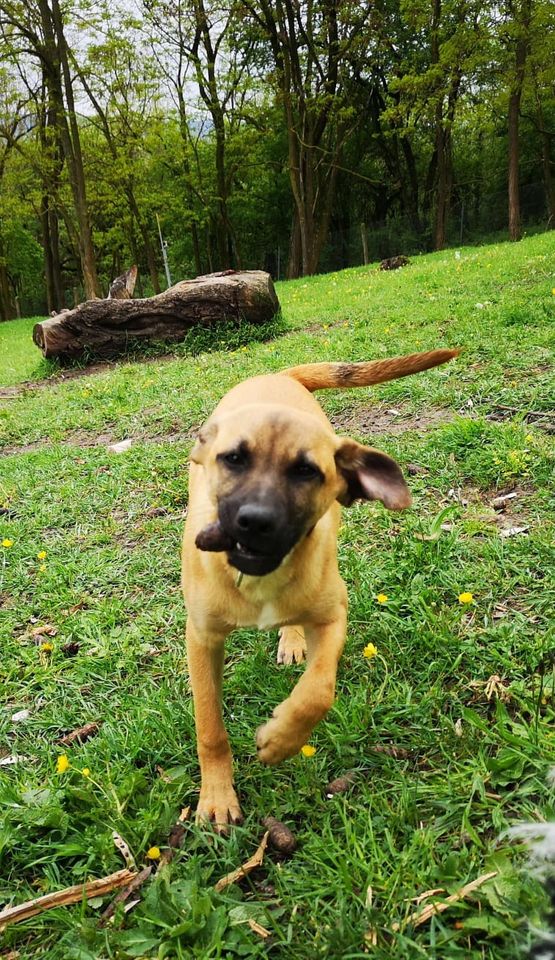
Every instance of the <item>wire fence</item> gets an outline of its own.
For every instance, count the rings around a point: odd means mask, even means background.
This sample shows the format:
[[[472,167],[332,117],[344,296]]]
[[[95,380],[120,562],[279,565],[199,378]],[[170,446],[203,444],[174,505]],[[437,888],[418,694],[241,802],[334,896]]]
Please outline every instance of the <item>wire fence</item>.
[[[332,228],[322,256],[319,271],[323,273],[352,266],[356,266],[394,256],[430,252],[433,248],[432,219],[418,232],[407,216],[397,215],[385,220],[363,223],[352,223],[344,229]],[[446,227],[446,246],[451,247],[509,240],[507,190],[486,194],[475,191],[456,199],[451,207]],[[545,190],[542,182],[521,185],[520,194],[521,222],[523,234],[541,232],[555,226],[548,216]],[[275,265],[273,275],[280,279],[284,277],[286,268],[282,251],[276,251],[272,254]],[[276,270],[279,262],[282,270]]]
[[[356,219],[343,226],[333,222],[321,257],[318,272],[324,273],[373,262],[397,255],[412,255],[431,251],[433,247],[431,214],[424,225],[418,232],[408,217],[398,214],[383,220],[363,223]],[[501,190],[494,193],[484,193],[475,185],[465,193],[455,193],[446,227],[446,247],[452,247],[508,240],[508,214],[507,191]],[[544,185],[540,182],[522,185],[520,192],[522,234],[539,232],[555,227],[555,223],[549,221]],[[288,248],[286,237],[270,248],[261,243],[258,249],[250,249],[244,267],[267,270],[276,281],[286,279],[288,266]],[[23,316],[45,314],[44,290],[32,292],[22,290],[17,306]],[[68,306],[82,302],[83,292],[75,267],[72,278],[66,277],[66,302]],[[194,275],[193,265],[175,263],[172,268],[174,282]],[[145,296],[152,295],[146,264],[139,263],[139,268]],[[160,283],[165,287],[162,255],[166,255],[168,244],[164,238],[160,262]],[[169,251],[171,255],[173,245],[169,239]]]

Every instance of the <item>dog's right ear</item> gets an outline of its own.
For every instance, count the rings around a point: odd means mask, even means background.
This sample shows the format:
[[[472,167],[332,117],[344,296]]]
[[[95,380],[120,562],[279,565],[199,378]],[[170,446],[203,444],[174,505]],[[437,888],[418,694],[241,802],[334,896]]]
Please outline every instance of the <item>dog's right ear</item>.
[[[190,454],[189,458],[192,462],[203,465],[208,451],[216,435],[218,427],[216,421],[208,421],[200,430],[195,444]]]
[[[388,510],[399,510],[409,507],[411,503],[411,496],[400,468],[396,461],[381,451],[360,444],[353,440],[338,438],[338,446],[335,457],[337,468],[345,483],[337,498],[342,505],[350,506],[356,499],[381,501]]]

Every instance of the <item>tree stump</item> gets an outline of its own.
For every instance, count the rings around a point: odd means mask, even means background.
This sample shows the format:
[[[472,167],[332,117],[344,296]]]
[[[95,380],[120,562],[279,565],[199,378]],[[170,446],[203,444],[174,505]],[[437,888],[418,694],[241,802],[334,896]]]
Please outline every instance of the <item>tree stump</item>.
[[[228,320],[238,323],[244,321],[254,324],[266,323],[275,316],[280,306],[270,274],[262,271],[225,272],[206,275],[178,283],[159,295],[142,299],[121,299],[89,300],[70,310],[36,324],[33,330],[33,340],[46,358],[81,358],[85,355],[111,357],[125,351],[133,341],[156,340],[181,340],[192,326],[209,326],[218,321]]]

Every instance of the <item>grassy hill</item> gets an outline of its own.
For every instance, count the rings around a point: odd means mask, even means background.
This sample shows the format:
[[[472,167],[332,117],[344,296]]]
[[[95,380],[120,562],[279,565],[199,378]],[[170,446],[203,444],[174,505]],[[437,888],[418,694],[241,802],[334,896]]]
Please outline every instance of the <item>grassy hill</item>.
[[[246,823],[224,839],[188,824],[181,853],[143,888],[143,902],[104,929],[97,924],[106,902],[63,908],[6,929],[2,946],[23,958],[191,957],[412,958],[512,960],[531,939],[528,922],[539,923],[544,900],[541,888],[522,867],[522,854],[502,833],[512,822],[555,815],[546,775],[555,758],[553,431],[554,390],[555,234],[544,234],[521,242],[424,256],[394,274],[363,268],[278,285],[284,321],[272,339],[257,343],[248,329],[234,335],[234,349],[223,349],[222,334],[195,336],[165,357],[153,355],[64,381],[30,343],[31,320],[0,325],[2,413],[0,609],[3,655],[0,668],[0,906],[115,871],[123,865],[111,832],[122,835],[140,865],[153,845],[163,849],[181,807],[197,802],[198,774],[183,638],[185,616],[179,589],[179,545],[187,499],[187,458],[192,436],[225,390],[246,376],[316,359],[360,360],[446,345],[463,347],[462,358],[444,368],[368,390],[327,393],[320,398],[338,431],[387,450],[409,471],[415,506],[398,516],[375,504],[345,510],[339,560],[350,596],[350,626],[335,706],[311,739],[317,753],[265,770],[255,759],[254,730],[288,692],[300,669],[275,666],[276,635],[237,630],[228,645],[224,703]],[[270,813],[292,825],[300,844],[284,863],[272,854],[250,879],[217,894],[213,884],[252,854],[262,835],[261,819]],[[445,912],[415,927],[411,918],[422,893],[440,888],[439,900],[489,872],[497,874]],[[359,773],[351,792],[328,799],[325,784],[352,768]],[[65,733],[92,722],[100,724],[94,737],[66,748],[58,742]],[[130,437],[134,442],[124,454],[112,454],[106,445]],[[72,767],[58,774],[57,757],[65,752]],[[250,919],[271,932],[266,940],[249,925]],[[369,641],[378,648],[375,659],[362,656]],[[515,492],[500,510],[496,497]]]

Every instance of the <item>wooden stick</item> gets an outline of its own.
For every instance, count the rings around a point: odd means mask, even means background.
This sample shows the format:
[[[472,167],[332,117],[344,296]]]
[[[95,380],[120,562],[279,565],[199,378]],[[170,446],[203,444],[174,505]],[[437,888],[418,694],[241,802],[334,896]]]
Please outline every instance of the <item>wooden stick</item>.
[[[75,742],[82,743],[94,736],[98,731],[100,727],[100,722],[89,722],[83,726],[72,731],[58,739],[57,743],[68,746]]]
[[[220,879],[215,885],[215,889],[218,893],[229,885],[238,881],[262,864],[269,836],[269,830],[264,835],[262,840],[258,848],[251,858],[238,868]]]
[[[133,893],[148,879],[152,871],[152,866],[147,866],[134,876],[130,883],[118,893],[101,915],[99,926],[104,926],[114,914],[119,903],[125,902],[129,897]]]
[[[5,909],[0,912],[0,933],[8,924],[17,923],[50,909],[79,902],[83,900],[105,895],[113,890],[125,886],[135,879],[137,873],[128,869],[123,869],[108,876],[72,886]]]
[[[391,927],[395,931],[411,926],[417,927],[430,920],[432,916],[436,915],[445,911],[453,904],[465,898],[476,889],[477,889],[485,883],[497,876],[498,871],[494,871],[482,875],[474,880],[465,885],[444,900],[428,904],[422,910],[412,913],[403,923],[395,922]],[[427,890],[427,895],[431,892]]]

